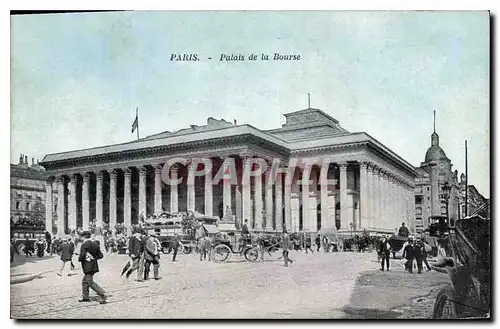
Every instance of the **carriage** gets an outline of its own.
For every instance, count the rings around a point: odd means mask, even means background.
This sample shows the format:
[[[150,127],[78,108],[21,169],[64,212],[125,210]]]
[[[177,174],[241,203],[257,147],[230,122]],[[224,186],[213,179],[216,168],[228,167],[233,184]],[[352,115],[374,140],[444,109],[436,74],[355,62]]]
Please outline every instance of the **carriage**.
[[[432,232],[432,235],[438,237],[439,260],[435,267],[444,268],[450,277],[450,284],[439,292],[435,302],[433,315],[433,319],[480,318],[488,318],[490,314],[491,289],[490,221],[479,216],[473,216],[457,221],[456,226],[452,228],[448,227]]]
[[[190,233],[186,231],[183,225],[184,214],[175,214],[165,213],[158,217],[154,216],[150,217],[144,221],[144,228],[150,236],[153,234],[158,235],[162,249],[161,249],[164,254],[168,254],[172,251],[171,242],[177,234],[179,241],[179,252],[187,254],[191,253],[193,249],[192,243],[193,239]]]
[[[226,262],[236,255],[243,255],[246,260],[250,262],[256,262],[259,256],[259,252],[266,252],[269,254],[278,250],[281,245],[280,239],[276,236],[270,234],[257,236],[256,238],[253,238],[241,236],[238,239],[235,232],[229,232],[226,234],[217,234],[215,238],[211,256],[214,262]],[[259,243],[261,243],[263,250],[260,250]],[[262,242],[258,240],[262,238]]]

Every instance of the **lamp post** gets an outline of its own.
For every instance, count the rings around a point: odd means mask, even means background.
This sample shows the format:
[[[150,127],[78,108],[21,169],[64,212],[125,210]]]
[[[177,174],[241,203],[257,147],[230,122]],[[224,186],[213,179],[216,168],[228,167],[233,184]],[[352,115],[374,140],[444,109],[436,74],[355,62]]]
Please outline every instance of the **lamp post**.
[[[449,201],[450,197],[451,187],[448,183],[449,182],[445,182],[442,187],[443,195],[445,200],[446,206],[446,217],[448,222],[448,226],[451,226],[449,215]]]
[[[353,232],[354,226],[353,222],[350,222],[349,227],[350,225],[351,233],[351,239],[353,236]]]

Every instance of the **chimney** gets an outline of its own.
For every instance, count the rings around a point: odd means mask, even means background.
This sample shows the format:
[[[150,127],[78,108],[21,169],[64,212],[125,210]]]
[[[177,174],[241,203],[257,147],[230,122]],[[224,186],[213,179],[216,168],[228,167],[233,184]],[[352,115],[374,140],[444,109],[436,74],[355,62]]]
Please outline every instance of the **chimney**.
[[[34,166],[35,165],[33,156],[32,158],[32,166]]]
[[[25,162],[23,163],[28,164],[28,157],[29,156],[25,155]]]
[[[237,125],[237,122],[235,118],[234,121],[234,125]]]
[[[18,164],[21,165],[23,162],[23,155],[21,154],[20,153],[19,162]]]

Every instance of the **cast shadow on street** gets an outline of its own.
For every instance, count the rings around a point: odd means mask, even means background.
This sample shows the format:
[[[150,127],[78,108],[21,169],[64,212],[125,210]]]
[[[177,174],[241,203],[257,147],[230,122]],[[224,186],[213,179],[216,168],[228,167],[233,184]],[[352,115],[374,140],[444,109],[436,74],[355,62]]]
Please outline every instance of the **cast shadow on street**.
[[[415,273],[411,274],[399,268],[391,268],[391,271],[381,271],[378,269],[362,272],[357,277],[349,300],[349,304],[343,307],[342,311],[346,314],[345,319],[365,319],[370,320],[385,319],[427,319],[431,318],[434,305],[435,294],[443,285],[447,284],[447,277],[438,272],[424,272],[420,274]]]

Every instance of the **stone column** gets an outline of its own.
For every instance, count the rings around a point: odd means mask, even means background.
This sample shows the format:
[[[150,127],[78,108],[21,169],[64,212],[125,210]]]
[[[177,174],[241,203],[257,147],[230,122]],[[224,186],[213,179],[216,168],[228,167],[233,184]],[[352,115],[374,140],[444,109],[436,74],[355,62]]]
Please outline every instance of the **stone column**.
[[[155,172],[154,187],[155,187],[154,192],[154,215],[158,215],[162,213],[162,180],[161,176],[162,172],[162,166],[157,164],[154,168]],[[170,188],[171,194],[171,199],[172,197],[172,192],[174,188],[173,184]],[[171,212],[176,212],[178,211],[173,211],[172,206],[172,201],[171,204]],[[172,177],[173,175],[173,171],[172,173],[171,179],[175,179]],[[178,187],[176,186],[175,186],[175,190]]]
[[[232,199],[231,182],[230,175],[235,174],[231,172],[229,172],[229,176],[227,176],[228,169],[229,171],[230,169],[230,165],[224,161],[223,165],[224,167],[223,189],[223,216],[226,217],[228,206],[231,211],[231,215],[232,213]],[[227,218],[227,220],[231,219],[233,218]]]
[[[250,176],[251,166],[251,162],[250,158],[246,158],[242,157],[243,172],[243,176],[248,180],[242,179],[242,190],[241,188],[242,194],[242,224],[245,220],[249,220],[249,226],[251,223],[252,218],[251,213],[251,181]]]
[[[254,198],[255,204],[255,219],[254,230],[257,231],[261,231],[262,229],[263,215],[262,217],[263,207],[262,182],[262,175],[256,175],[258,176],[254,176],[254,194],[255,200]]]
[[[77,175],[72,175],[69,184],[69,198],[68,219],[68,227],[71,231],[76,229],[77,206],[76,193],[78,179]]]
[[[267,177],[267,181],[265,184],[266,189],[265,190],[265,214],[266,216],[264,225],[263,225],[266,230],[272,230],[273,228],[273,216],[274,212],[273,197],[273,189],[274,181],[270,176],[269,178],[271,170],[268,171],[269,175]],[[271,165],[268,166],[271,167]]]
[[[127,229],[128,232],[131,232],[131,177],[132,173],[130,169],[126,168],[125,170],[124,168],[124,179],[125,177],[124,184],[124,225]]]
[[[110,179],[110,183],[109,204],[109,222],[110,228],[112,231],[115,236],[116,234],[116,230],[115,226],[117,225],[117,187],[116,189],[117,183],[117,173],[115,170],[112,170],[108,171]]]
[[[283,202],[282,197],[283,199],[282,186],[283,174],[280,172],[278,172],[276,177],[275,192],[275,228],[277,232],[282,232],[283,230],[283,218],[282,214]]]
[[[289,172],[288,171],[285,175],[284,186],[284,199],[285,221],[285,227],[288,233],[291,233],[292,227],[291,195],[291,187],[293,180],[293,173]]]
[[[187,210],[190,211],[195,211],[195,174],[197,163],[191,162],[187,164],[188,177],[187,180]]]
[[[58,188],[58,198],[57,221],[57,233],[56,235],[60,237],[65,235],[65,230],[64,232],[65,226],[65,180],[64,176],[59,176],[56,181]]]
[[[374,179],[373,170],[374,172],[375,166],[372,164],[368,166],[367,171],[367,182],[368,190],[367,188],[368,206],[368,225],[369,227],[373,227],[375,222],[374,217],[375,200]]]
[[[52,230],[53,224],[53,185],[54,177],[49,177],[45,182],[46,193],[45,214],[45,223],[46,231],[48,231],[52,236],[53,232]]]
[[[147,207],[146,190],[146,186],[147,168],[143,166],[142,166],[138,168],[139,170],[139,219],[141,218],[141,214],[145,219],[147,216]]]
[[[396,213],[395,204],[396,206],[395,197],[395,188],[394,177],[391,175],[389,179],[389,198],[390,214],[389,219],[390,217],[390,228],[393,230],[397,227],[396,222]]]
[[[213,167],[211,162],[210,165],[206,164],[205,165],[205,188],[204,193],[205,211],[205,215],[209,216],[213,216],[213,186],[212,182],[213,180],[212,173],[212,169]]]
[[[103,173],[99,171],[99,172],[96,173],[96,226],[102,229],[103,227],[103,178]]]
[[[350,229],[350,219],[348,213],[348,206],[347,183],[347,164],[343,163],[339,164],[340,172],[340,211],[341,229],[349,231]]]
[[[90,224],[90,201],[89,192],[90,178],[90,174],[86,172],[83,176],[82,195],[82,225],[84,230],[89,230]]]
[[[178,185],[173,183],[170,187],[170,210],[172,213],[176,213],[179,211],[178,208]],[[178,178],[178,165],[175,165],[171,167],[171,180],[177,180]],[[162,212],[163,211],[160,203],[160,212]]]
[[[380,170],[378,167],[373,170],[373,191],[374,195],[373,210],[374,212],[372,218],[371,226],[372,228],[376,228],[380,226],[380,217],[381,219],[380,212],[380,179],[379,172],[380,174]]]
[[[361,162],[360,165],[360,219],[359,228],[364,228],[372,226],[369,218],[371,215],[369,212],[369,202],[368,197],[369,199],[368,184],[369,186],[368,179],[368,174],[367,170],[371,171],[371,167],[369,170],[368,167],[368,162]]]
[[[311,172],[311,166],[306,165],[303,170],[302,177],[302,181],[300,182],[302,187],[301,199],[302,203],[302,214],[303,224],[302,226],[305,232],[307,228],[312,228],[310,222],[311,220],[309,214],[309,187],[309,183]]]
[[[320,172],[320,184],[321,216],[321,228],[327,230],[331,229],[334,224],[335,219],[333,217],[333,225],[330,216],[328,198],[328,186],[327,182],[328,178],[328,173],[329,165],[322,165]]]

